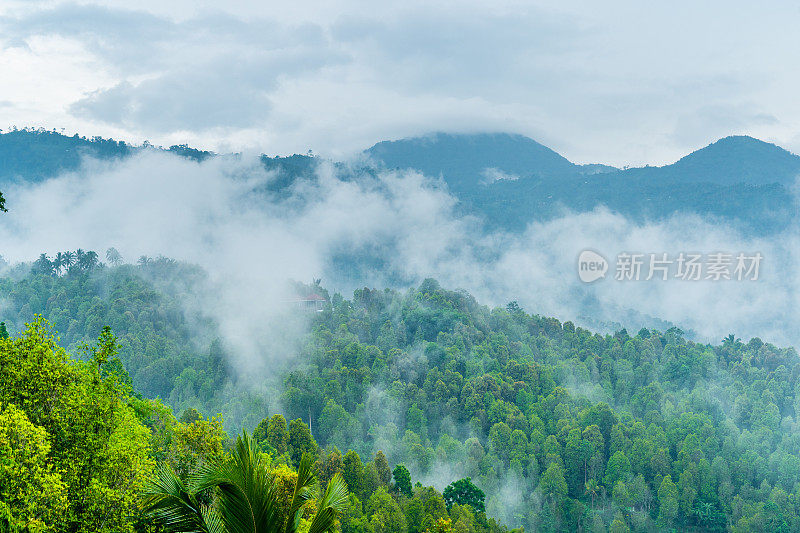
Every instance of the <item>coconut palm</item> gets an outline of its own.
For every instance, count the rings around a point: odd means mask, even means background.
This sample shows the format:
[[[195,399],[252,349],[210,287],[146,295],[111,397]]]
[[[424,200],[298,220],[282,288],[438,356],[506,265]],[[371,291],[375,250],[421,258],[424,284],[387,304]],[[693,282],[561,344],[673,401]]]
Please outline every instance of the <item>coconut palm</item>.
[[[305,453],[297,470],[297,478],[287,516],[281,509],[279,488],[273,475],[268,472],[266,461],[251,436],[244,432],[237,440],[233,453],[222,462],[201,467],[187,486],[168,466],[160,468],[146,489],[145,511],[172,532],[233,533],[297,533],[305,504],[319,495],[313,458]],[[308,533],[326,533],[334,530],[337,515],[345,510],[348,500],[347,486],[340,474],[335,474],[319,498]],[[204,505],[198,495],[209,489],[213,490],[213,504]]]
[[[37,260],[33,263],[32,268],[35,272],[48,275],[51,275],[55,272],[53,264],[49,258],[46,254],[42,253]]]
[[[66,268],[67,270],[74,264],[75,260],[75,254],[71,251],[67,251],[63,253],[63,263],[62,263]]]
[[[122,261],[122,256],[116,248],[112,247],[106,251],[106,258],[108,262],[115,266],[119,265]]]
[[[600,489],[599,485],[595,479],[589,479],[585,484],[585,492],[590,495],[591,495],[592,509],[594,509],[594,501],[597,496]]]
[[[53,262],[54,267],[57,275],[60,274],[61,269],[64,264],[64,255],[62,252],[58,252],[55,256]]]
[[[89,250],[84,257],[84,270],[91,270],[95,268],[99,265],[99,259],[98,254],[94,251]]]
[[[84,269],[85,265],[85,252],[79,247],[75,252],[75,265],[78,270]]]

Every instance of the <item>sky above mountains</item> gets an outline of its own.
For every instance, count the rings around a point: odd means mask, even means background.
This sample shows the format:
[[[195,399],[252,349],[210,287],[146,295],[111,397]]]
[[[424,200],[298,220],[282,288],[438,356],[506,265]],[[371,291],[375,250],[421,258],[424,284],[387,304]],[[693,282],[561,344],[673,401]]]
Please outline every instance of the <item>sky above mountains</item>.
[[[795,97],[800,74],[794,67],[800,59],[800,6],[795,2],[772,2],[768,9],[746,2],[663,3],[523,2],[406,2],[394,7],[368,2],[294,2],[290,3],[155,1],[64,2],[11,0],[0,6],[0,128],[34,126],[168,145],[182,143],[219,151],[252,151],[276,154],[315,152],[334,157],[344,157],[379,141],[443,130],[456,132],[507,131],[528,135],[578,163],[601,162],[618,166],[668,163],[693,150],[728,134],[750,134],[800,153],[800,101]]]

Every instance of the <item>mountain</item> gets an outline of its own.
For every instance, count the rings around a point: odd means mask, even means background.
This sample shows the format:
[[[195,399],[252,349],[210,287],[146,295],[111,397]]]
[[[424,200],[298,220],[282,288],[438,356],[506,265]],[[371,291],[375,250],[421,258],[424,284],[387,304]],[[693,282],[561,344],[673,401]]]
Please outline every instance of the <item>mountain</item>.
[[[745,136],[727,137],[691,153],[672,164],[659,167],[643,167],[622,170],[602,164],[577,165],[551,149],[527,137],[505,133],[463,134],[436,133],[425,136],[377,143],[365,152],[381,169],[415,169],[435,180],[442,180],[459,201],[460,211],[482,217],[488,228],[521,232],[530,222],[546,220],[560,215],[564,209],[580,212],[603,206],[639,221],[661,219],[681,213],[695,213],[723,220],[749,233],[760,234],[782,231],[796,219],[795,197],[791,187],[800,173],[800,158],[778,146]],[[83,155],[101,159],[121,159],[144,150],[161,150],[199,161],[216,155],[180,144],[166,148],[149,145],[137,146],[108,139],[67,136],[51,131],[27,129],[0,134],[0,191],[12,182],[41,180],[79,168]],[[314,178],[319,158],[302,155],[283,157],[261,157],[262,165],[276,174],[265,192],[291,196],[293,182]],[[357,180],[375,172],[375,167],[355,168],[338,162],[335,166],[342,179]]]
[[[378,143],[366,151],[369,156],[390,168],[413,168],[433,177],[442,176],[452,191],[465,191],[500,180],[513,180],[534,176],[539,177],[581,173],[581,168],[549,148],[527,137],[503,133],[464,135],[436,133],[426,136]]]
[[[719,140],[682,158],[674,164],[661,167],[649,167],[630,169],[624,172],[626,177],[686,183],[712,183],[724,185],[743,184],[759,186],[777,183],[790,186],[800,174],[800,157],[776,145],[747,136],[730,136]]]
[[[601,205],[640,221],[665,218],[676,213],[687,212],[723,219],[744,230],[756,233],[781,231],[795,218],[794,197],[790,189],[800,172],[800,157],[772,144],[744,136],[727,137],[688,155],[673,164],[660,167],[645,167],[621,170],[601,164],[576,165],[552,150],[524,136],[503,134],[453,135],[439,133],[428,136],[379,143],[365,152],[387,168],[413,168],[433,177],[441,177],[466,210],[483,216],[490,227],[508,230],[523,230],[532,220],[545,220],[559,215],[564,208],[579,212],[593,209]]]
[[[492,176],[515,178],[580,175],[614,174],[622,180],[639,179],[678,183],[712,183],[726,186],[741,184],[760,186],[776,183],[787,185],[793,183],[800,172],[800,157],[776,145],[747,136],[728,136],[691,153],[672,164],[659,167],[650,166],[621,170],[611,166],[599,164],[576,165],[558,153],[527,137],[503,133],[489,134],[457,134],[435,133],[427,136],[379,142],[364,152],[389,168],[413,168],[433,177],[441,176],[453,190],[463,190],[497,181]]]

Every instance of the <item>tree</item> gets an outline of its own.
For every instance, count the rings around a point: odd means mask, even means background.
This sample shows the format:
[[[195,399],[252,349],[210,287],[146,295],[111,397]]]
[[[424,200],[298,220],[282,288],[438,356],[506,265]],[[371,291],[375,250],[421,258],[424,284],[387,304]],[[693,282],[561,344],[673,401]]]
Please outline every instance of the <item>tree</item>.
[[[82,268],[85,270],[91,270],[95,268],[99,265],[99,261],[98,254],[94,251],[89,250],[85,255],[83,259]]]
[[[392,474],[385,454],[379,450],[376,454],[373,461],[380,483],[387,485],[391,482]]]
[[[367,503],[367,509],[369,516],[371,514],[370,525],[375,533],[407,533],[407,522],[402,510],[396,500],[392,496],[387,493],[385,488],[381,487],[372,494]]]
[[[316,459],[318,455],[318,446],[311,434],[309,427],[300,419],[294,419],[289,425],[289,432],[288,447],[292,460],[295,465],[299,464],[301,458],[303,454],[307,453],[311,455]]]
[[[677,516],[679,503],[678,496],[678,488],[672,480],[670,475],[666,475],[663,479],[658,491],[659,509],[659,517],[662,522],[666,524],[671,524]]]
[[[265,417],[256,426],[253,431],[252,436],[256,443],[260,445],[262,449],[268,448],[272,448],[268,441],[267,434],[267,430],[269,426],[270,419]],[[288,431],[287,433],[287,441],[288,439]]]
[[[618,507],[622,509],[628,509],[631,505],[631,498],[627,487],[624,481],[620,479],[614,484],[612,492],[612,498],[614,502]]]
[[[52,275],[54,272],[54,265],[46,254],[42,253],[36,261],[32,264],[31,268],[32,272],[36,274],[47,275]]]
[[[7,330],[5,322],[0,322],[0,340],[9,338],[9,334]]]
[[[108,262],[114,266],[117,266],[122,263],[123,259],[121,255],[117,249],[113,247],[107,249],[106,254],[106,258]]]
[[[542,475],[539,486],[543,494],[554,501],[559,500],[567,494],[568,489],[566,481],[564,477],[563,467],[556,462],[552,462]]]
[[[183,479],[187,479],[190,474],[198,469],[201,465],[218,462],[223,456],[223,443],[228,438],[223,428],[222,420],[212,416],[211,420],[206,420],[201,417],[190,423],[179,422],[173,429],[170,446],[166,460],[176,473]]]
[[[626,481],[629,476],[630,476],[631,468],[630,462],[625,454],[621,451],[616,451],[609,460],[606,469],[606,473],[603,479],[603,483],[608,489],[612,489],[618,480]]]
[[[65,251],[63,254],[63,266],[65,266],[68,270],[75,262],[75,254],[71,251]]]
[[[39,458],[36,468],[58,475],[66,488],[67,507],[59,515],[59,530],[78,532],[132,532],[133,518],[137,512],[139,491],[152,468],[152,460],[148,457],[149,431],[142,424],[129,404],[129,398],[114,374],[103,376],[102,365],[114,355],[115,342],[109,331],[104,333],[97,346],[88,349],[87,361],[74,361],[56,343],[43,319],[36,319],[19,337],[0,342],[0,406],[16,406],[32,425],[43,430],[51,444],[46,454],[41,444],[31,444],[31,455]],[[23,431],[19,416],[15,410],[16,431]],[[33,438],[41,440],[39,430],[30,430]]]
[[[288,451],[289,441],[290,437],[286,420],[281,414],[275,414],[270,418],[266,428],[265,437],[267,441],[276,451],[280,455]]]
[[[198,531],[206,533],[267,533],[277,532],[296,533],[300,527],[305,507],[314,499],[318,482],[314,468],[314,458],[309,454],[304,454],[299,463],[296,480],[291,488],[291,498],[287,513],[281,512],[280,493],[273,474],[269,473],[266,460],[252,437],[245,432],[238,437],[233,452],[222,461],[201,467],[192,482],[187,486],[169,466],[162,466],[145,488],[145,513],[169,531],[177,533]],[[308,531],[322,533],[336,531],[337,516],[346,510],[349,499],[346,485],[340,475],[336,474],[330,481],[318,501]],[[216,497],[212,504],[204,504],[200,494],[209,489],[215,489]]]
[[[365,499],[372,493],[380,487],[383,486],[379,480],[377,472],[373,463],[369,462],[364,465],[364,471],[362,487],[362,493]]]
[[[613,521],[609,529],[609,533],[630,533],[630,529],[627,525],[623,516],[621,512],[618,511],[615,516]]]
[[[62,521],[63,514],[67,509],[67,488],[59,474],[48,459],[50,448],[46,431],[30,422],[22,410],[12,404],[0,409],[0,531],[38,531],[43,532],[56,531],[64,525]]]
[[[335,447],[332,447],[323,457],[318,463],[322,463],[319,466],[320,479],[324,482],[328,482],[334,475],[343,471],[344,465],[342,456],[339,450]]]
[[[491,450],[503,460],[507,463],[511,449],[511,437],[512,431],[508,425],[503,422],[500,422],[493,425],[490,430],[489,437],[489,441],[491,445]]]
[[[190,424],[199,420],[202,420],[202,414],[194,408],[187,408],[181,415],[180,422],[186,424]]]
[[[464,505],[468,505],[479,512],[485,512],[485,503],[484,505],[485,493],[471,482],[471,478],[467,477],[456,481],[447,486],[443,491],[443,495],[447,508],[450,509],[455,504]]]
[[[455,531],[453,527],[452,520],[449,518],[440,517],[430,529],[430,533],[450,533]]]
[[[84,269],[86,262],[85,252],[79,247],[75,252],[75,261],[74,266],[79,270]]]
[[[328,400],[320,415],[317,427],[317,435],[321,438],[321,442],[330,442],[336,432],[346,427],[349,422],[350,417],[343,407],[332,400]]]
[[[393,490],[408,497],[412,497],[413,494],[410,474],[407,468],[404,465],[400,464],[395,467],[392,473],[394,481]]]
[[[585,490],[586,494],[590,495],[591,499],[592,509],[594,509],[594,503],[595,499],[600,491],[600,487],[595,479],[589,479],[585,484]]]
[[[567,481],[569,489],[569,494],[573,497],[579,497],[587,479],[587,464],[592,446],[590,442],[582,438],[581,430],[576,428],[570,431],[565,446],[563,455],[565,471],[565,478]]]
[[[343,476],[351,492],[361,496],[363,490],[363,483],[364,471],[362,462],[358,454],[354,450],[349,450],[345,455],[343,459]]]
[[[56,274],[60,274],[61,269],[64,264],[64,256],[62,252],[57,252],[53,260],[53,265],[56,272]]]

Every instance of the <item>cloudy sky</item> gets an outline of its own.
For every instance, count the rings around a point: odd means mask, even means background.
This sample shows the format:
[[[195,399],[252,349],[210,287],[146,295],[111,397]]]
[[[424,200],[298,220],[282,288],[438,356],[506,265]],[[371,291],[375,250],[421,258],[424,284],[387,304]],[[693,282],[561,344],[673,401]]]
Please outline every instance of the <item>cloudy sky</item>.
[[[435,131],[509,131],[529,135],[577,162],[600,162],[618,165],[663,164],[727,134],[750,134],[800,153],[800,31],[800,2],[774,1],[767,5],[741,1],[673,2],[514,2],[401,2],[392,7],[364,1],[279,2],[161,0],[69,2],[3,0],[0,4],[0,128],[32,126],[167,145],[182,142],[219,151],[253,151],[274,154],[314,152],[334,157],[345,157],[378,141]]]

